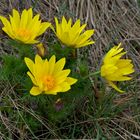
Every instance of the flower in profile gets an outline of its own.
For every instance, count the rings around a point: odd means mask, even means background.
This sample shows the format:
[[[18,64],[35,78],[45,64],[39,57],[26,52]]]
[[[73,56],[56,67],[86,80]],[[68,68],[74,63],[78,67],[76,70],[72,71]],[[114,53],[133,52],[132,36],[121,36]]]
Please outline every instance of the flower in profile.
[[[69,19],[68,23],[63,15],[62,22],[60,23],[58,23],[58,20],[55,16],[56,31],[52,28],[59,40],[65,45],[69,47],[78,48],[86,46],[94,43],[94,41],[91,41],[90,38],[94,33],[94,32],[93,28],[92,30],[88,30],[84,32],[83,31],[86,26],[86,24],[85,24],[81,26],[80,23],[80,19],[77,20],[73,26],[72,25],[72,19]]]
[[[124,49],[119,46],[121,46],[121,42],[118,46],[114,46],[105,56],[103,60],[103,65],[101,67],[101,76],[105,78],[108,82],[110,86],[111,86],[119,92],[125,92],[121,90],[114,84],[115,80],[116,82],[119,81],[124,81],[131,80],[131,77],[129,76],[128,75],[134,72],[133,64],[132,64],[130,59],[126,59],[122,58],[121,60],[121,57],[125,54],[127,53],[122,50]]]
[[[41,43],[40,43],[36,45],[37,51],[38,49],[38,54],[43,57],[45,56],[45,48],[43,44]]]
[[[33,13],[32,8],[31,8],[27,10],[25,9],[23,10],[21,16],[17,10],[13,9],[13,16],[10,15],[10,21],[8,21],[5,17],[1,16],[0,15],[0,20],[1,20],[4,26],[2,29],[8,36],[15,40],[18,40],[26,44],[31,44],[38,43],[38,42],[35,38],[44,33],[46,29],[50,26],[51,26],[51,23],[47,22],[42,22],[41,24],[41,20],[39,20],[40,15],[38,13],[37,15],[33,17]]]
[[[27,73],[31,79],[34,85],[30,91],[30,94],[34,95],[38,95],[42,93],[43,92],[46,94],[51,94],[55,95],[59,92],[65,92],[71,89],[71,85],[72,85],[77,82],[77,79],[71,78],[73,77],[68,77],[69,73],[70,73],[70,69],[67,69],[63,70],[64,66],[66,62],[65,58],[61,58],[60,60],[56,62],[56,58],[54,54],[48,61],[47,59],[43,60],[42,59],[39,55],[36,55],[35,58],[35,63],[30,59],[25,57],[25,62],[30,71],[27,72]]]

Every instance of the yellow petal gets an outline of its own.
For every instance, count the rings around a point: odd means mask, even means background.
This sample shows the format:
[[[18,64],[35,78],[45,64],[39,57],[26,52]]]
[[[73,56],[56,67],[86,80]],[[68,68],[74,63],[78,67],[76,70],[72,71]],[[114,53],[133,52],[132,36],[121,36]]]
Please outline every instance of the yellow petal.
[[[69,32],[64,32],[61,36],[61,38],[60,38],[63,44],[67,45],[68,46],[73,46],[73,43],[70,41],[72,41],[70,37]]]
[[[5,27],[2,28],[2,29],[7,35],[13,39],[15,39],[14,35],[12,35],[14,34],[9,31],[11,30],[9,30]]]
[[[82,44],[94,34],[94,30],[88,30],[86,31],[82,34],[80,36],[78,40],[79,43],[77,44]]]
[[[60,60],[55,63],[55,66],[53,74],[55,75],[59,73],[61,70],[62,72],[62,68],[63,69],[66,62],[66,59],[65,58],[61,58]]]
[[[80,20],[77,20],[73,26],[70,31],[73,36],[73,32],[75,36],[78,32],[78,37],[83,30],[84,30],[87,25],[88,24],[83,24],[80,28]]]
[[[72,85],[77,82],[77,79],[71,77],[67,77],[65,81],[66,82],[70,85]]]
[[[41,56],[43,56],[41,57],[45,56],[45,48],[43,44],[41,43],[40,43],[36,45],[38,52],[37,53]]]
[[[36,96],[42,93],[42,91],[37,87],[33,86],[31,90],[30,89],[30,94]]]
[[[34,62],[30,59],[26,57],[25,56],[24,60],[27,66],[31,72],[33,74],[34,74],[33,65],[34,67]]]
[[[119,73],[116,72],[116,73],[111,74],[106,76],[105,78],[110,81],[124,81],[131,80],[133,78],[125,76],[124,76]]]
[[[124,93],[125,91],[119,89],[113,82],[109,81],[108,81],[110,86],[111,86],[116,90],[121,93]]]
[[[80,27],[76,29],[72,27],[69,31],[70,36],[71,40],[73,43],[74,44],[76,44],[77,41],[81,32],[83,31],[86,26],[86,24],[85,24]]]
[[[31,79],[33,83],[33,84],[37,86],[37,83],[35,79],[32,74],[28,71],[27,73],[28,75]]]
[[[43,73],[43,69],[42,69],[44,61],[43,61],[39,55],[36,55],[35,58],[34,72],[34,76],[38,79],[42,74]]]
[[[10,22],[4,17],[2,16],[0,16],[0,20],[1,20],[5,27],[10,28],[11,28]]]
[[[19,27],[20,23],[20,16],[18,11],[14,9],[13,10],[13,19],[17,28]]]
[[[88,41],[90,42],[86,42],[84,43],[79,45],[79,44],[74,47],[79,48],[90,45],[95,43],[95,41]]]
[[[120,75],[118,74],[122,75],[126,75],[130,74],[134,72],[133,65],[130,65],[126,67],[121,67],[123,68],[120,67],[116,73],[116,74]]]
[[[17,26],[14,18],[10,15],[9,18],[10,16],[10,20],[13,31],[17,30]]]
[[[40,29],[37,36],[38,36],[45,32],[46,29],[51,26],[51,23],[47,22],[43,22],[45,23],[41,23],[40,28]]]
[[[132,61],[128,59],[120,59],[117,63],[116,65],[119,69],[120,73],[122,73],[124,75],[130,74],[134,72],[134,70],[133,66],[134,68],[133,64],[131,64]]]
[[[118,46],[113,47],[118,50],[122,44],[121,42],[118,44]]]
[[[62,31],[66,31],[65,30],[67,27],[67,22],[64,16],[62,18],[62,23],[60,24],[64,25],[62,27]]]
[[[9,32],[8,33],[11,35],[13,35],[13,33],[11,25],[9,21],[4,17],[0,16],[0,19],[4,25],[4,26],[3,30],[8,32],[5,33]],[[10,37],[11,37],[11,36],[10,35]]]
[[[45,94],[48,94],[57,95],[57,92],[53,91],[46,91]]]
[[[102,77],[110,75],[108,76],[110,76],[115,73],[118,69],[119,68],[114,65],[108,64],[104,65],[102,65],[101,68],[101,75]],[[114,77],[114,76],[113,75],[113,77]]]
[[[111,59],[110,63],[114,63],[114,61],[117,62],[117,60],[121,58],[126,52],[119,53],[124,49],[122,48],[120,48],[121,43],[117,46],[115,46],[111,49],[110,50],[106,55],[104,59],[104,63],[106,63],[106,60],[107,62],[110,58]]]
[[[28,21],[28,14],[27,10],[24,9],[22,12],[21,17],[20,23],[20,27],[21,29],[25,29],[26,26]]]
[[[31,21],[33,16],[32,8],[31,8],[27,11],[28,13],[28,19],[27,23],[28,25]]]
[[[125,76],[121,76],[119,77],[118,77],[115,79],[111,81],[127,81],[133,79],[130,77]]]
[[[44,61],[43,69],[43,73],[44,75],[48,75],[49,69],[49,63],[47,59]]]
[[[72,27],[73,31],[75,31],[80,28],[80,19],[78,19]]]
[[[72,24],[72,19],[70,18],[68,22],[68,29],[70,29]]]
[[[122,51],[123,51],[123,48],[117,48],[119,49],[114,48],[119,46],[117,46],[116,46],[112,48],[112,51],[110,51],[110,55],[113,56],[117,55],[118,54]]]
[[[60,29],[58,21],[59,20],[55,17],[56,30],[56,33],[59,37],[60,33]]]
[[[125,67],[130,64],[131,64],[132,60],[128,59],[120,59],[117,64],[119,67]]]
[[[61,88],[61,92],[65,92],[71,89],[70,85],[66,82],[64,82],[60,84]]]
[[[40,36],[38,34],[40,30],[41,21],[35,21],[37,22],[33,22],[35,23],[33,24],[31,29],[30,30],[31,34],[32,32],[31,40],[35,39],[35,37]]]
[[[80,33],[84,30],[87,25],[88,24],[84,24],[79,28],[78,32]]]
[[[49,62],[49,69],[48,74],[52,75],[51,74],[53,73],[55,65],[56,58],[54,54],[50,59]]]
[[[35,57],[35,64],[40,65],[44,64],[43,63],[43,61],[41,57],[37,54]]]
[[[51,90],[45,92],[46,94],[50,94],[57,95],[58,92],[61,92],[62,88],[59,86],[57,86]]]
[[[40,15],[38,14],[35,16],[34,17],[30,22],[27,27],[29,29],[30,29],[31,32],[35,30],[39,30],[40,24],[38,23],[40,23],[39,19]]]
[[[55,75],[56,81],[57,79],[57,84],[59,84],[65,81],[70,72],[70,69],[65,69],[67,70],[64,70],[59,73]]]
[[[107,55],[105,57],[103,62],[106,64],[110,64],[108,63],[113,64],[115,64],[116,65],[120,58],[125,54],[126,54],[126,52],[122,52],[122,53],[117,54],[114,56],[113,57],[111,53],[110,57],[107,52]]]

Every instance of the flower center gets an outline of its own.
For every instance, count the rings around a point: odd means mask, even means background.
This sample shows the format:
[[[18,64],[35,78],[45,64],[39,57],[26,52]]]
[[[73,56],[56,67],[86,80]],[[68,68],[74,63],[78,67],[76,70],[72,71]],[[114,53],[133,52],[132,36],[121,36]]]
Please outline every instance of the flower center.
[[[20,28],[17,30],[17,34],[21,37],[26,37],[30,36],[31,32],[30,34],[29,30],[22,28]]]
[[[55,81],[53,77],[51,76],[46,76],[44,79],[44,84],[47,88],[48,90],[52,89],[55,85]]]

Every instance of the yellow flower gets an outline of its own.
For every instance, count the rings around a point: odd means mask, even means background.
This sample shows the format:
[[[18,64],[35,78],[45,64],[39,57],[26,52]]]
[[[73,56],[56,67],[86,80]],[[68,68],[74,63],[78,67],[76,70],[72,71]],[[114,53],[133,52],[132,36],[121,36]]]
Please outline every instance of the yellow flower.
[[[25,62],[30,71],[27,72],[27,73],[31,79],[34,85],[30,91],[30,94],[34,95],[38,95],[42,93],[43,92],[46,94],[51,94],[55,95],[59,92],[65,92],[71,89],[71,85],[72,85],[77,82],[77,79],[71,78],[73,77],[68,77],[69,73],[70,73],[70,69],[63,70],[64,66],[66,62],[65,58],[61,58],[60,60],[56,62],[56,58],[54,55],[50,58],[49,62],[47,59],[43,60],[41,58],[39,55],[36,55],[35,58],[35,63],[30,59],[25,57]]]
[[[122,52],[123,50],[124,49],[119,46],[121,46],[121,42],[118,46],[114,46],[105,56],[103,60],[103,65],[101,67],[101,76],[105,78],[108,82],[110,86],[111,86],[119,92],[125,92],[121,90],[113,83],[116,81],[126,81],[131,79],[132,78],[126,75],[128,75],[134,72],[133,64],[131,64],[131,60],[129,59],[121,59],[121,58],[125,53],[126,55],[126,52]]]
[[[72,25],[72,21],[70,18],[68,22],[66,20],[64,16],[61,23],[58,23],[58,19],[56,18],[55,17],[56,31],[53,29],[53,30],[60,41],[65,45],[69,47],[78,48],[86,46],[94,43],[94,41],[91,41],[90,38],[94,33],[94,32],[93,28],[92,30],[88,30],[84,32],[83,31],[86,26],[86,24],[85,24],[81,26],[80,23],[80,19],[77,20],[73,26]]]
[[[36,46],[38,50],[38,54],[43,57],[45,56],[45,48],[43,44],[41,43],[37,44]]]
[[[23,10],[21,16],[17,10],[13,9],[13,16],[10,15],[10,21],[8,21],[5,17],[1,16],[0,15],[0,20],[1,20],[4,26],[2,29],[4,32],[8,34],[8,36],[15,40],[18,40],[27,44],[33,44],[38,42],[40,41],[35,40],[36,37],[44,33],[47,28],[52,24],[48,22],[45,22],[41,23],[41,20],[39,20],[40,15],[38,13],[37,15],[33,17],[33,13],[32,8],[31,8],[27,10],[25,9]]]

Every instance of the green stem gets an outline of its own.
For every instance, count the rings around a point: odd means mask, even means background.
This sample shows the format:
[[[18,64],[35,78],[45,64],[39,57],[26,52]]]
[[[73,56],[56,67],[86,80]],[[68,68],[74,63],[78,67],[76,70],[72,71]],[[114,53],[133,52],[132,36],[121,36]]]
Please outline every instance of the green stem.
[[[91,73],[84,77],[83,78],[84,80],[92,76],[94,76],[100,74],[100,71],[96,71],[96,72]]]

